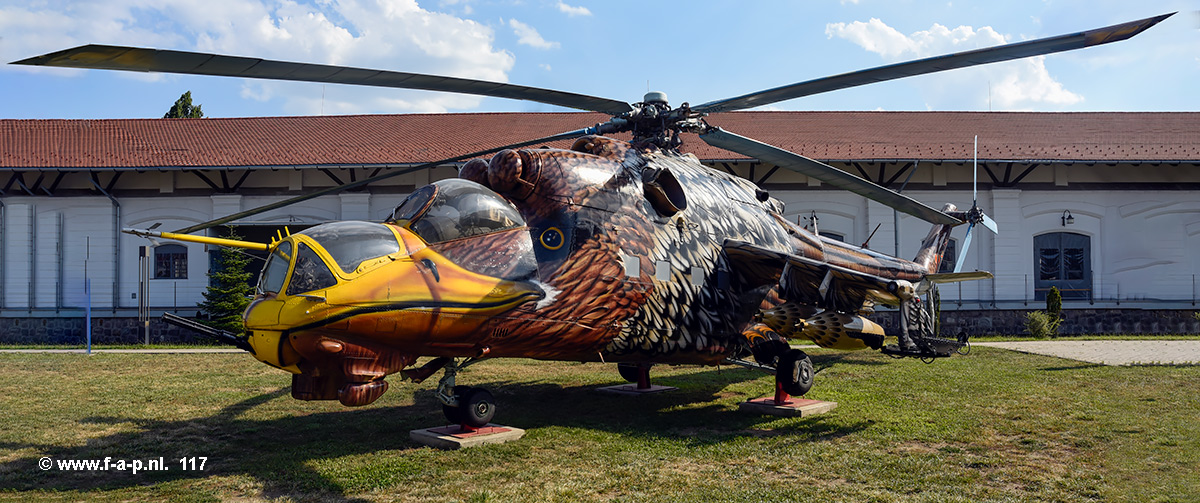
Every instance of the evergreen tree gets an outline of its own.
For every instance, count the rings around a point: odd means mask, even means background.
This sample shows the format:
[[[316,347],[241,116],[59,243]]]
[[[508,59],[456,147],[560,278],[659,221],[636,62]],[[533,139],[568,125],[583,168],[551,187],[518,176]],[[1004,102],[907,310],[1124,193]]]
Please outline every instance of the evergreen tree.
[[[200,105],[193,106],[190,90],[181,95],[181,96],[168,111],[163,118],[203,118],[204,116]]]
[[[249,296],[253,294],[253,288],[248,284],[254,273],[245,270],[252,258],[236,249],[228,248],[221,248],[215,270],[209,270],[210,284],[203,294],[205,301],[197,305],[208,318],[204,323],[215,328],[239,335],[243,329],[242,316],[249,303]],[[227,238],[236,240],[241,238],[228,226],[229,232]]]
[[[1047,307],[1046,311],[1048,315],[1055,319],[1061,318],[1062,304],[1062,297],[1060,291],[1055,287],[1051,287],[1046,297],[1046,301]]]

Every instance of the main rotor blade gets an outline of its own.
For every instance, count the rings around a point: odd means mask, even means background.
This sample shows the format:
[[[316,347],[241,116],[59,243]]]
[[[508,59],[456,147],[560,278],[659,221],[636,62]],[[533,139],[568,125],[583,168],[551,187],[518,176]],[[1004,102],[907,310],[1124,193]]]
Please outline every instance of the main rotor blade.
[[[712,113],[738,110],[760,106],[800,97],[906,77],[1065,51],[1124,40],[1136,35],[1174,14],[1170,13],[1154,17],[1076,33],[950,54],[867,69],[798,83],[757,92],[733,98],[693,106],[691,110],[702,113]]]
[[[517,143],[470,153],[458,156],[411,167],[320,190],[251,209],[174,231],[177,234],[187,234],[248,217],[322,196],[332,194],[359,187],[385,179],[410,173],[424,169],[432,168],[446,163],[460,161],[498,152],[502,150],[527,146],[554,141],[579,137],[591,134],[597,134],[597,128],[590,127]]]
[[[923,219],[932,223],[955,225],[962,223],[959,219],[902,194],[893,191],[823,163],[777,147],[716,128],[712,128],[707,133],[699,135],[701,139],[712,146],[739,153],[815,178],[836,187],[853,192],[891,207],[897,210]]]
[[[547,89],[470,79],[401,72],[315,64],[298,63],[204,53],[102,45],[85,45],[18,61],[11,64],[205,75],[359,85],[452,92],[524,100],[619,115],[632,109],[628,103],[604,98]]]

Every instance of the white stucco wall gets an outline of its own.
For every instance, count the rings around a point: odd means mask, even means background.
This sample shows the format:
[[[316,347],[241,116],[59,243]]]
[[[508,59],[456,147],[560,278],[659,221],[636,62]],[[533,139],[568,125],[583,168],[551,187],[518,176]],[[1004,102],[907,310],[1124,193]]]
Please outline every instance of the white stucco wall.
[[[1048,232],[1071,232],[1090,236],[1096,306],[1151,304],[1161,307],[1186,307],[1197,295],[1195,280],[1200,273],[1200,191],[1170,190],[1090,190],[1072,187],[1055,190],[994,189],[980,192],[979,204],[1001,227],[998,237],[977,228],[970,251],[962,255],[963,225],[953,232],[965,270],[992,270],[997,279],[946,286],[942,290],[945,303],[965,302],[964,308],[997,307],[1019,308],[1034,298],[1035,268],[1033,237]],[[83,285],[85,264],[93,285],[91,303],[98,310],[117,308],[134,309],[138,304],[138,248],[154,244],[143,238],[115,233],[115,227],[148,227],[161,222],[161,229],[172,230],[289,197],[238,195],[186,196],[175,195],[192,177],[144,177],[154,190],[140,197],[119,197],[119,208],[106,197],[49,197],[9,196],[3,197],[3,266],[0,270],[0,309],[51,311],[84,307],[85,301]],[[845,235],[847,241],[859,245],[878,226],[869,248],[893,254],[897,235],[892,209],[842,191],[806,189],[803,185],[771,193],[787,205],[786,216],[794,222],[817,211],[821,230]],[[341,219],[383,220],[404,197],[404,193],[351,193],[321,197],[252,217],[243,223],[318,223]],[[184,243],[189,253],[187,279],[153,279],[149,281],[152,306],[190,308],[200,301],[207,282],[208,256],[204,245]],[[912,216],[899,216],[899,256],[912,259],[931,225]],[[949,201],[964,209],[971,205],[971,190],[932,190],[905,192],[937,208]],[[279,171],[267,185],[288,186],[295,172]],[[1063,210],[1070,210],[1076,223],[1064,227],[1061,220]],[[443,169],[426,179],[453,176],[453,170]]]

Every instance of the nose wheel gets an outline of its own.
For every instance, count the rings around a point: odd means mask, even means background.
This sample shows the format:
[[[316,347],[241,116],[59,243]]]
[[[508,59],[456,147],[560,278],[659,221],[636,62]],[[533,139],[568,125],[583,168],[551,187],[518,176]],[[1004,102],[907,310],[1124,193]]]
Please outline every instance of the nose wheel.
[[[436,395],[443,405],[443,415],[453,424],[461,425],[465,429],[475,430],[486,426],[494,417],[496,410],[495,400],[492,394],[485,389],[466,386],[455,386],[456,371],[478,360],[471,359],[460,365],[454,360],[447,361],[444,368],[445,373],[439,383]]]
[[[495,400],[492,394],[485,389],[463,386],[455,386],[453,389],[459,405],[455,406],[443,404],[443,412],[446,418],[452,423],[474,428],[480,428],[487,425],[494,417],[496,410]]]

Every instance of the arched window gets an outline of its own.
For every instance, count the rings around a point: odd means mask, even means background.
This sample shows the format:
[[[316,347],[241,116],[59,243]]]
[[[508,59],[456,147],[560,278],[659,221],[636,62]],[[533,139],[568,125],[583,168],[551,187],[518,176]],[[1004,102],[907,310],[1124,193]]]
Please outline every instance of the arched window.
[[[185,246],[176,244],[167,244],[154,247],[155,267],[154,279],[187,279],[187,249]]]
[[[1057,232],[1034,236],[1035,300],[1044,300],[1050,287],[1057,287],[1064,299],[1090,299],[1092,294],[1092,274],[1090,262],[1090,237],[1082,234],[1063,232]]]

